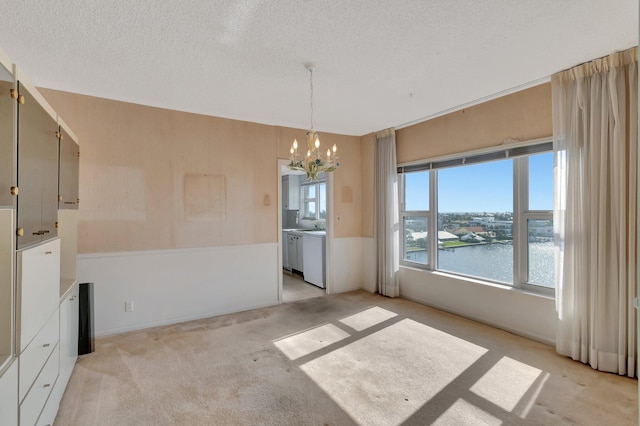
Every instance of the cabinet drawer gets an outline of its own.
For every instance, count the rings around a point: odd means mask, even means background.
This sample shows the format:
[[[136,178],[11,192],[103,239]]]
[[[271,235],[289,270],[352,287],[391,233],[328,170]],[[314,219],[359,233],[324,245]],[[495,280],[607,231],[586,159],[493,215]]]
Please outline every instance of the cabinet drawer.
[[[60,378],[58,378],[54,387],[36,424],[36,426],[52,426],[53,424],[59,408],[59,404],[64,390],[60,390],[59,387]]]
[[[19,311],[20,351],[24,350],[29,343],[33,339],[44,324],[50,317],[59,305],[60,271],[60,242],[58,238],[42,245],[18,252],[17,261],[18,282],[19,286],[18,293],[19,298],[17,306]]]
[[[34,383],[29,392],[20,406],[20,425],[35,425],[51,392],[55,384],[58,375],[59,353],[57,346],[47,361],[42,371]]]
[[[78,350],[79,318],[79,301],[78,297],[79,291],[79,287],[76,282],[69,294],[60,305],[60,338],[59,342],[60,352],[60,374],[57,382],[65,387],[72,373],[77,358]]]
[[[20,401],[22,401],[52,352],[57,346],[59,339],[59,311],[57,310],[49,319],[45,325],[27,347],[20,355],[20,372],[19,376],[20,380]]]

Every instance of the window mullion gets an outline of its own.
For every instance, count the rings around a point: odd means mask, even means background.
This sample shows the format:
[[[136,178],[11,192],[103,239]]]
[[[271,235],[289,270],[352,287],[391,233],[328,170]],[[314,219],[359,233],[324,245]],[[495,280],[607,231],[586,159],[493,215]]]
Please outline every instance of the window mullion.
[[[527,262],[528,258],[527,247],[528,242],[527,235],[527,220],[523,213],[528,209],[528,157],[520,157],[514,159],[514,183],[513,187],[514,213],[514,278],[514,286],[520,288],[527,282],[528,268]]]
[[[437,270],[438,231],[437,208],[437,170],[430,170],[429,175],[429,212],[427,220],[428,220],[428,231],[431,238],[428,238],[427,244],[428,250],[428,263],[431,270]]]

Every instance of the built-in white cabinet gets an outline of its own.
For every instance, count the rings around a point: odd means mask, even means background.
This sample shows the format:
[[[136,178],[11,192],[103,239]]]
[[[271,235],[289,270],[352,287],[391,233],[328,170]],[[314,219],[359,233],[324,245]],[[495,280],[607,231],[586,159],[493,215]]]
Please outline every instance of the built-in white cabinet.
[[[10,209],[0,209],[0,376],[7,363],[10,363],[15,354],[14,344],[15,340],[14,315],[14,294],[15,290],[14,281],[14,265],[15,233],[14,210]]]
[[[24,351],[27,346],[59,306],[60,290],[60,240],[56,239],[32,248],[19,251],[17,257],[18,289],[19,345],[20,352]]]
[[[58,209],[77,209],[79,201],[79,149],[77,139],[72,131],[70,131],[64,122],[59,119],[59,169],[58,167],[59,180]]]
[[[20,379],[19,383],[20,387],[20,401],[24,400],[43,367],[57,346],[59,341],[59,312],[57,309],[34,339],[20,355]]]
[[[300,179],[299,175],[287,175],[282,177],[282,190],[283,210],[300,210]]]
[[[78,318],[78,285],[76,277],[78,184],[78,145],[76,136],[57,115],[36,89],[27,82],[15,65],[11,65],[4,53],[0,51],[0,426],[35,425],[52,425],[61,399],[77,358]]]
[[[35,425],[38,421],[46,403],[57,380],[59,371],[59,352],[57,344],[30,389],[26,396],[20,404],[20,425]]]
[[[17,193],[17,249],[25,248],[53,238],[57,237],[58,181],[59,128],[56,114],[36,90],[18,76],[18,151],[17,162],[18,166]]]
[[[14,197],[11,192],[11,188],[16,185],[15,178],[16,169],[15,164],[15,114],[17,114],[17,107],[15,99],[17,95],[17,91],[14,78],[11,69],[11,64],[5,58],[4,62],[0,51],[0,124],[0,166],[0,206],[14,208]]]
[[[10,364],[6,366],[6,369],[2,375],[0,375],[0,426],[18,426],[18,364],[17,360],[11,360]]]
[[[66,385],[72,373],[78,354],[78,331],[79,305],[78,296],[79,288],[76,283],[60,304],[60,379]]]

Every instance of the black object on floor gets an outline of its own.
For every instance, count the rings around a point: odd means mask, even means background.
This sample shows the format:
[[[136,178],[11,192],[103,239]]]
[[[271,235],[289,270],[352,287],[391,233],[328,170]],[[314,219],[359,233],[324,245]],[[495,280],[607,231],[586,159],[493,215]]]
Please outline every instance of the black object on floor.
[[[88,354],[95,351],[94,330],[94,324],[93,289],[93,283],[79,283],[79,322],[78,345],[78,355]]]

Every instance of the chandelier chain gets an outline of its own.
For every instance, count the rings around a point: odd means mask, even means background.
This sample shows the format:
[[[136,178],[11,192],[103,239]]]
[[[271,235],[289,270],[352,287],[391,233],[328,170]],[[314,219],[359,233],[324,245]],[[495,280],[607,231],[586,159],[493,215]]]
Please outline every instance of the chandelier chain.
[[[314,131],[313,118],[314,111],[313,106],[313,69],[310,69],[310,120],[310,129]]]

